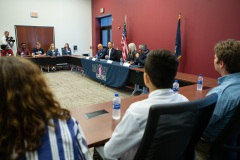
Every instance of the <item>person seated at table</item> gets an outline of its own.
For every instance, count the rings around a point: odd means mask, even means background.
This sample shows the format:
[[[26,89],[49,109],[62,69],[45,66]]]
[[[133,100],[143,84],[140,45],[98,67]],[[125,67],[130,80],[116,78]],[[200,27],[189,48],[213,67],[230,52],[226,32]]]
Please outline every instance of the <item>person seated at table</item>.
[[[136,45],[134,43],[130,43],[129,45],[128,43],[128,56],[126,60],[131,64],[134,64],[136,60],[136,55],[135,57],[136,53]]]
[[[26,47],[26,44],[25,43],[21,43],[21,48],[18,49],[16,55],[19,56],[30,56],[30,52],[29,51]]]
[[[2,56],[14,56],[13,52],[10,48],[9,50],[9,46],[4,44],[2,45],[1,46],[1,50],[2,48],[1,55]]]
[[[174,94],[171,88],[177,72],[179,63],[171,51],[165,50],[154,50],[149,53],[145,64],[144,81],[145,85],[149,88],[150,93],[147,99],[140,101],[134,103],[130,105],[125,114],[120,122],[116,127],[109,141],[105,144],[104,149],[104,155],[106,159],[118,159],[118,158],[126,160],[133,159],[143,135],[146,125],[150,106],[155,104],[174,103],[189,101],[186,97],[180,94]]]
[[[34,48],[32,52],[32,56],[45,56],[46,54],[42,48],[41,49],[41,44],[38,42],[36,42],[36,48]]]
[[[136,53],[136,59],[135,64],[137,65],[144,66],[145,64],[145,62],[147,58],[148,52],[149,54],[149,48],[148,50],[147,45],[143,44],[140,44],[139,47],[139,53]]]
[[[105,59],[105,56],[107,53],[106,49],[104,49],[102,44],[98,44],[97,49],[98,47],[98,51],[95,57],[95,58],[100,59]]]
[[[113,43],[112,42],[108,42],[108,49],[106,55],[105,54],[105,59],[110,60],[117,61],[117,52],[113,47]]]
[[[218,80],[218,86],[210,90],[207,95],[214,93],[218,93],[218,100],[209,123],[196,147],[196,159],[199,160],[203,159],[205,160],[209,159],[209,155],[211,150],[211,146],[224,128],[228,123],[236,108],[240,102],[240,89],[239,91],[240,83],[240,40],[227,39],[229,40],[222,41],[217,43],[214,48],[215,55],[214,56],[214,69],[222,76]]]
[[[29,159],[34,159],[45,160],[52,159],[56,160],[63,159],[70,159],[74,160],[87,159],[91,160],[92,159],[88,149],[87,143],[83,132],[79,124],[75,119],[71,117],[70,112],[66,109],[62,108],[60,104],[56,99],[49,86],[48,86],[43,74],[34,63],[26,59],[18,57],[2,57],[0,60],[0,86],[1,90],[0,95],[0,104],[1,108],[0,117],[0,159],[4,160]]]
[[[66,42],[62,51],[62,56],[65,56],[73,54],[71,53],[71,49],[69,48],[69,44],[67,43]]]
[[[60,56],[60,54],[57,48],[54,47],[56,46],[52,43],[49,48],[48,53],[47,51],[47,56]]]

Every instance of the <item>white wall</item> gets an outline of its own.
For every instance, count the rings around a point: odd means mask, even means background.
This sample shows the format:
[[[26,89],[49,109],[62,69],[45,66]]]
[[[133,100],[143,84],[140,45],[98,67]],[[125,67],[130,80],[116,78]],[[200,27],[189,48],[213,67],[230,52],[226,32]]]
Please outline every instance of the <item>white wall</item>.
[[[4,31],[9,31],[11,36],[16,38],[15,31],[15,25],[40,26],[50,26],[54,27],[55,35],[55,47],[59,48],[63,47],[65,43],[69,43],[69,44],[73,51],[73,45],[78,45],[78,51],[73,54],[92,53],[90,47],[92,44],[92,35],[91,4],[91,0],[0,0],[0,7],[1,5],[0,13],[0,17],[1,21],[0,26],[0,37],[4,36]],[[38,18],[30,18],[30,12],[38,12]],[[16,53],[16,43],[13,48],[14,53]]]

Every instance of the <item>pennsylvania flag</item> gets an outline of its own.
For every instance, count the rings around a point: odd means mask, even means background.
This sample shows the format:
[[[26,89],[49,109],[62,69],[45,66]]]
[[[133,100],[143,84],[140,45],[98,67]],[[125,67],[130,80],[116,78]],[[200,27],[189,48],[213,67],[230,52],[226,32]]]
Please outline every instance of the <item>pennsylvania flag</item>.
[[[177,31],[176,36],[175,46],[175,50],[174,50],[176,58],[179,58],[177,59],[181,58],[181,37],[180,28],[181,14],[179,14],[178,21]]]

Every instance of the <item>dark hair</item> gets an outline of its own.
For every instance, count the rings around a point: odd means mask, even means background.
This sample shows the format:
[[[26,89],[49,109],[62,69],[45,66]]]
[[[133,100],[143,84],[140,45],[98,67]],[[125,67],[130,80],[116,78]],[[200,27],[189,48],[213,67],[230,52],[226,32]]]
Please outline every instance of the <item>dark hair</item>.
[[[2,50],[6,50],[5,49],[7,46],[8,45],[2,44],[1,47]]]
[[[215,53],[218,59],[218,63],[221,61],[223,61],[226,66],[226,70],[230,73],[235,73],[240,72],[240,41],[232,39],[229,39],[225,41],[222,41],[216,44],[214,48]]]
[[[2,57],[0,60],[0,104],[1,108],[0,115],[0,151],[1,159],[18,159],[29,151],[35,151],[40,147],[42,142],[41,138],[46,133],[46,124],[55,127],[49,120],[52,119],[61,119],[66,120],[70,118],[70,114],[68,110],[61,108],[59,102],[55,98],[49,87],[48,87],[42,72],[37,66],[27,59],[16,57]],[[13,151],[17,157],[11,158]]]
[[[167,88],[171,88],[178,69],[178,65],[179,63],[178,61],[171,51],[167,50],[153,50],[151,51],[150,51],[147,57],[145,65],[145,72],[149,75],[150,79],[154,86],[160,89]]]

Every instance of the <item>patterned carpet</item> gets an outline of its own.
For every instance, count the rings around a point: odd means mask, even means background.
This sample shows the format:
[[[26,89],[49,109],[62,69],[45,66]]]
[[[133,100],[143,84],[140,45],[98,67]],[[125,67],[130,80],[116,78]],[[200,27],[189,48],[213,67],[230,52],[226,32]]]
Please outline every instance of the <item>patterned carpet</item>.
[[[56,97],[64,108],[80,107],[92,104],[94,104],[111,101],[114,95],[114,93],[118,92],[120,97],[123,98],[130,97],[131,95],[132,90],[125,88],[118,89],[103,85],[91,79],[86,76],[81,76],[80,72],[74,71],[66,71],[62,70],[64,71],[49,72],[49,73],[45,72],[46,79],[50,86]]]

